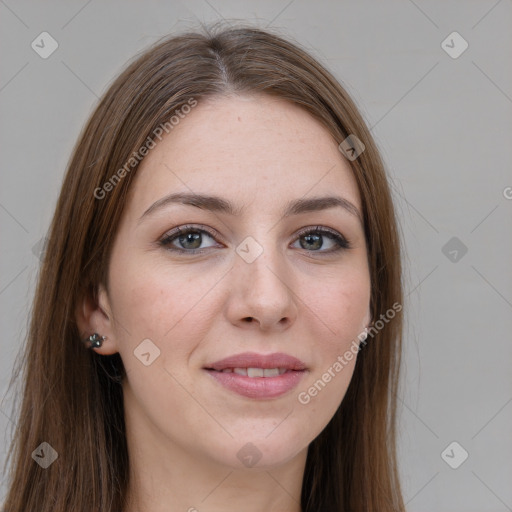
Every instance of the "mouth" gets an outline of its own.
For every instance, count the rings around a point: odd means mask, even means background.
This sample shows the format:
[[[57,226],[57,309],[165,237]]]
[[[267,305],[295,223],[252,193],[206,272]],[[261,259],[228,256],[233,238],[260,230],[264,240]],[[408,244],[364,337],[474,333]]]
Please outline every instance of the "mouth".
[[[228,370],[229,371],[245,371],[245,374],[251,373],[253,377],[265,377],[265,370],[271,370],[275,373],[276,370],[281,373],[291,370],[301,371],[307,369],[305,363],[293,356],[283,353],[260,354],[253,352],[246,352],[227,357],[223,359],[207,365],[205,369],[220,371]],[[267,376],[275,376],[272,373]],[[263,369],[263,375],[260,374]]]
[[[251,378],[263,378],[276,377],[281,375],[287,372],[296,371],[285,368],[259,368],[251,367],[247,368],[238,367],[234,368],[226,368],[221,370],[217,370],[210,368],[205,369],[216,372],[227,373],[233,373],[238,375],[245,376]]]
[[[303,362],[298,359],[283,353],[264,355],[253,353],[245,353],[229,357],[203,367],[216,381],[229,390],[245,397],[256,399],[263,399],[276,398],[289,392],[296,387],[308,370]]]

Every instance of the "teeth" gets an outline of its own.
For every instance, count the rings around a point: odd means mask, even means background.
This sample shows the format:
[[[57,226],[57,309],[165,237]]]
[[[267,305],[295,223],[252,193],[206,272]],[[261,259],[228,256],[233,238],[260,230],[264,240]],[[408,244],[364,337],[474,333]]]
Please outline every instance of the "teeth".
[[[264,369],[260,368],[247,368],[247,376],[252,378],[255,377],[263,377],[264,375]]]
[[[234,368],[232,369],[224,369],[223,372],[232,372],[239,375],[243,376],[247,376],[251,378],[274,377],[284,374],[288,370],[285,368],[273,368],[269,369],[257,368]]]

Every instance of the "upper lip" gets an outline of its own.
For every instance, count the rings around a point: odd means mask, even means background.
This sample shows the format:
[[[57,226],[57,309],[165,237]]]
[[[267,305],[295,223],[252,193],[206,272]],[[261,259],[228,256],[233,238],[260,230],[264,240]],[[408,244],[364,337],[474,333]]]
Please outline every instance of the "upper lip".
[[[294,357],[284,353],[261,354],[250,352],[245,352],[228,357],[205,366],[206,369],[211,369],[219,371],[229,368],[260,368],[264,369],[279,368],[285,368],[291,370],[306,370],[306,365],[302,361]]]

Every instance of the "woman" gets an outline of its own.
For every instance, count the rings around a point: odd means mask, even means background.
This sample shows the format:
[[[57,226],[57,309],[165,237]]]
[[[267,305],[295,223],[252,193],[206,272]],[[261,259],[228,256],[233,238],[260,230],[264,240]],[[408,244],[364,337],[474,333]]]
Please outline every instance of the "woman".
[[[24,365],[25,383],[17,430],[11,453],[12,473],[5,511],[230,511],[404,511],[395,456],[395,414],[402,331],[400,242],[389,188],[377,147],[350,97],[335,78],[301,48],[275,35],[253,28],[240,27],[166,38],[141,55],[114,81],[89,120],[73,152],[53,220],[36,294]]]

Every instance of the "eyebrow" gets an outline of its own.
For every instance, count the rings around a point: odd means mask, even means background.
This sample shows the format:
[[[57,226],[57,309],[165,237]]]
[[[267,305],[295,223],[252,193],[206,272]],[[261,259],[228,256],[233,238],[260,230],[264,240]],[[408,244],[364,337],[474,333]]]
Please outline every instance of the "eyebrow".
[[[192,193],[172,193],[158,200],[149,207],[142,215],[139,219],[139,223],[144,218],[157,211],[171,204],[181,204],[193,206],[202,209],[237,216],[243,211],[242,207],[237,207],[227,200],[217,196]],[[341,207],[354,216],[362,223],[361,213],[355,205],[345,198],[338,196],[324,196],[326,197],[303,198],[289,201],[283,209],[282,216],[283,218],[304,213],[324,210],[336,207]]]

